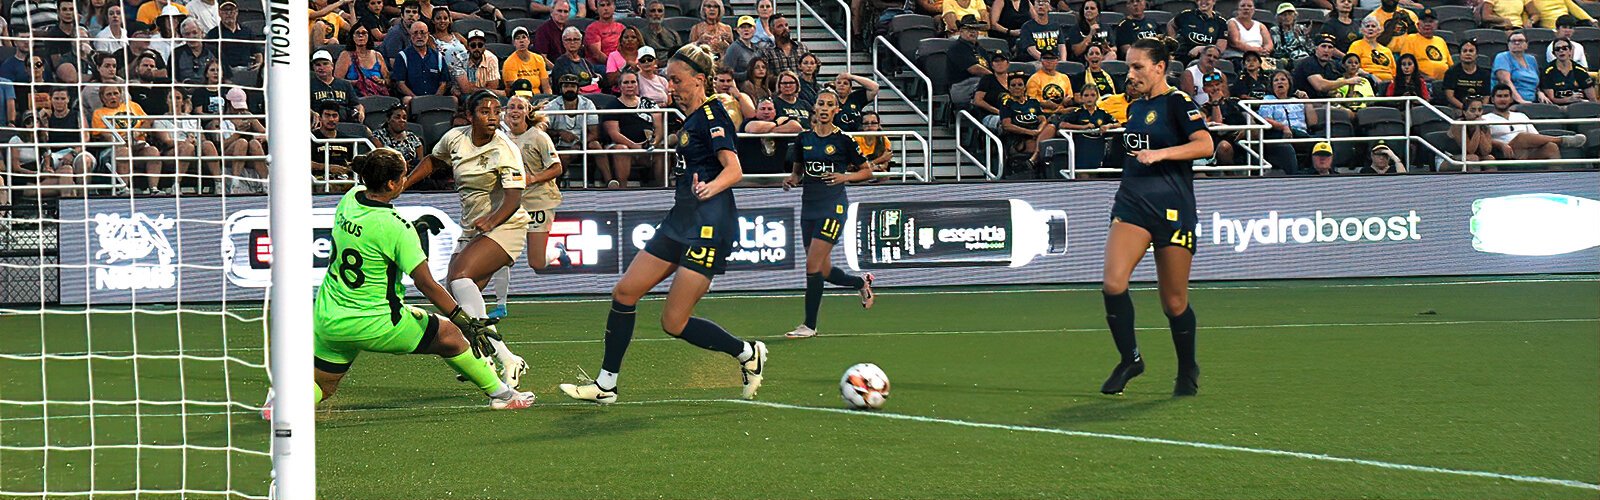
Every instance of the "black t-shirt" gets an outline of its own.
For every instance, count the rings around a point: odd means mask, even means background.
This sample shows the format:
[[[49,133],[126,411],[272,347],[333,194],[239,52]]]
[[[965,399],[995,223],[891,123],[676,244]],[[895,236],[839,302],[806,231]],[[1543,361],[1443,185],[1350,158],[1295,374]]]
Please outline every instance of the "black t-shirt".
[[[1164,28],[1147,18],[1141,19],[1135,19],[1128,17],[1119,22],[1115,29],[1115,42],[1118,46],[1131,44],[1139,39],[1157,36],[1164,33]]]
[[[1317,34],[1328,34],[1333,35],[1336,40],[1335,45],[1343,50],[1356,40],[1362,38],[1360,31],[1360,18],[1354,16],[1351,23],[1343,23],[1330,14],[1320,30]]]
[[[1292,73],[1293,81],[1296,90],[1303,90],[1311,97],[1322,97],[1327,94],[1319,91],[1309,83],[1309,78],[1313,75],[1322,75],[1325,79],[1334,80],[1341,78],[1341,72],[1332,64],[1324,64],[1314,56],[1301,59],[1296,65]]]
[[[1583,68],[1574,63],[1572,68],[1569,72],[1563,73],[1553,63],[1546,67],[1541,76],[1538,88],[1542,90],[1552,90],[1554,98],[1561,99],[1575,96],[1583,98],[1585,90],[1594,86],[1594,80]]]
[[[622,113],[601,115],[603,120],[617,122],[620,133],[634,142],[645,143],[647,133],[654,130],[654,119],[658,116],[642,110],[650,110],[658,109],[658,105],[647,97],[639,97],[638,105],[630,107],[624,104],[619,98],[611,109],[619,110],[632,109],[641,110],[637,113]]]
[[[313,140],[312,147],[312,161],[326,165],[348,166],[352,155],[352,143],[347,142],[319,143]],[[343,134],[335,133],[332,137],[326,136],[320,128],[312,130],[314,139],[349,138]]]
[[[85,128],[76,106],[69,106],[69,110],[66,116],[58,117],[52,112],[46,114],[47,126],[53,130],[46,133],[46,142],[53,143],[74,143],[80,140],[81,134],[75,130]]]
[[[1020,27],[1021,32],[1017,39],[1017,51],[1019,56],[1026,53],[1026,47],[1033,47],[1041,54],[1052,51],[1059,50],[1058,46],[1066,41],[1063,38],[1063,28],[1058,24],[1049,22],[1042,24],[1030,19]]]
[[[840,108],[834,119],[834,124],[844,131],[849,132],[858,132],[860,128],[860,121],[862,112],[869,103],[866,89],[857,89],[852,91],[850,95],[844,98],[840,103]]]
[[[1209,16],[1201,13],[1198,9],[1188,9],[1178,14],[1173,21],[1174,27],[1179,36],[1180,53],[1187,54],[1189,50],[1197,46],[1214,45],[1218,39],[1227,36],[1226,22],[1219,16],[1214,13]]]
[[[341,106],[341,115],[343,120],[351,120],[355,115],[355,109],[358,104],[356,88],[350,82],[336,76],[329,83],[325,83],[312,76],[310,85],[313,108],[318,109],[325,103],[332,103]]]
[[[1036,99],[1026,97],[1020,100],[1013,98],[1005,99],[1000,108],[1001,112],[1000,116],[1002,121],[1009,118],[1013,125],[1025,128],[1037,128],[1043,119],[1042,106]]]
[[[998,110],[1003,111],[1002,105],[1006,100],[1007,91],[1006,86],[995,75],[987,75],[982,77],[976,91],[984,92],[984,102]],[[980,111],[984,117],[989,114],[980,109]]]
[[[1115,47],[1112,38],[1117,26],[1107,23],[1101,23],[1093,38],[1093,42],[1099,42],[1113,48]],[[1088,25],[1084,23],[1080,22],[1077,26],[1066,30],[1070,36],[1068,43],[1075,46],[1084,41],[1087,37]],[[1086,63],[1083,55],[1069,51],[1070,60]],[[1088,48],[1085,48],[1085,54]]]
[[[781,117],[786,116],[801,123],[803,127],[810,128],[811,110],[814,104],[796,95],[796,101],[792,103],[786,101],[780,97],[774,96],[773,101],[776,111],[776,115]]]
[[[1096,128],[1109,124],[1116,125],[1116,120],[1105,111],[1097,108],[1092,111],[1085,107],[1075,108],[1063,115],[1062,122],[1077,125],[1087,125]],[[1084,134],[1092,138],[1098,138],[1103,135],[1098,132],[1089,132]]]
[[[129,85],[127,92],[127,99],[137,103],[144,110],[147,115],[169,115],[170,108],[168,98],[171,89],[170,85],[160,85],[166,82],[152,82],[151,84],[137,85]]]
[[[1491,70],[1480,66],[1473,74],[1467,72],[1458,64],[1449,68],[1444,77],[1443,88],[1447,91],[1454,90],[1456,99],[1463,101],[1471,97],[1486,96],[1490,95],[1491,85],[1493,78]]]
[[[219,24],[206,35],[207,40],[222,40],[221,60],[224,67],[237,66],[248,66],[256,53],[260,51],[260,45],[248,42],[261,40],[263,35],[244,29],[242,24],[238,30],[230,30]]]
[[[1230,94],[1236,96],[1243,98],[1256,99],[1263,99],[1269,92],[1270,74],[1262,74],[1256,77],[1253,77],[1246,73],[1241,72],[1233,82],[1230,89]]]
[[[1140,207],[1177,209],[1179,217],[1193,217],[1195,205],[1193,186],[1193,162],[1188,160],[1166,160],[1147,165],[1139,162],[1134,155],[1141,150],[1157,150],[1187,143],[1191,134],[1205,128],[1205,122],[1202,114],[1188,95],[1172,88],[1168,93],[1150,98],[1137,99],[1129,104],[1126,131],[1121,137],[1125,155],[1122,159],[1122,180],[1115,197],[1117,205]]]
[[[968,43],[963,40],[958,40],[954,45],[950,47],[947,53],[949,68],[949,81],[953,83],[960,82],[973,76],[969,73],[969,68],[974,65],[986,68],[988,67],[988,57],[976,43]]]

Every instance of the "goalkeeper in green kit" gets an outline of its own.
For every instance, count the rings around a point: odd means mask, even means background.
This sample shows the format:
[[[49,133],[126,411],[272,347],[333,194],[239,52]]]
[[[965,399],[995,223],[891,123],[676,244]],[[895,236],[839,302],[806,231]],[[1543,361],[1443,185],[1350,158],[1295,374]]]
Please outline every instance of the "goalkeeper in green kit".
[[[353,161],[352,168],[363,184],[350,190],[337,205],[332,233],[333,247],[326,276],[317,294],[314,312],[315,379],[319,401],[331,397],[360,352],[431,354],[444,358],[446,364],[490,396],[492,409],[523,409],[535,402],[534,394],[507,387],[479,357],[492,354],[493,344],[487,341],[497,335],[483,323],[462,311],[456,301],[432,276],[416,229],[396,212],[390,202],[399,194],[406,164],[401,154],[383,147]],[[402,273],[409,275],[420,292],[441,311],[449,311],[448,321],[402,302],[406,289],[401,281]]]

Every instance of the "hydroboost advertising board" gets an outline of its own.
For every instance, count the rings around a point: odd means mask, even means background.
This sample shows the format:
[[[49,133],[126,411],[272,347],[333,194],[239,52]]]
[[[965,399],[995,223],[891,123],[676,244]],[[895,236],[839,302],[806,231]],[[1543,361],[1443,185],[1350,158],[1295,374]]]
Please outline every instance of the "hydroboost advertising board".
[[[1199,209],[1194,280],[1594,272],[1600,270],[1600,171],[1379,177],[1202,179],[1195,182]],[[851,186],[847,218],[833,261],[856,270],[872,270],[885,286],[1098,282],[1115,181]],[[186,301],[261,300],[269,275],[272,249],[263,197],[202,198],[173,198],[62,200],[63,214],[82,213],[86,222],[61,225],[61,300],[66,303],[115,303],[131,301]],[[652,235],[671,202],[672,191],[569,191],[556,214],[547,246],[548,267],[537,275],[520,260],[512,277],[513,293],[606,293]],[[740,220],[727,274],[716,279],[716,290],[794,290],[804,285],[798,192],[771,188],[737,189]],[[459,204],[454,193],[410,193],[396,201],[400,215],[415,224],[435,276],[443,276],[460,241]],[[313,232],[317,283],[329,260],[331,211],[339,196],[318,196],[306,229]],[[1153,261],[1145,259],[1134,279],[1153,280]]]

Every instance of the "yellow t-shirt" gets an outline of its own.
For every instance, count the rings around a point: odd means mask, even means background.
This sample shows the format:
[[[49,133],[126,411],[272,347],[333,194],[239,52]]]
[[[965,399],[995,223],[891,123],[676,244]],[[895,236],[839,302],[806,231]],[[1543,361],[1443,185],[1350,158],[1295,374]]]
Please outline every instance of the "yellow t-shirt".
[[[886,136],[855,136],[854,139],[858,146],[860,153],[869,160],[881,154],[878,148],[881,144],[883,151],[892,151],[892,141]]]
[[[315,26],[317,21],[326,21],[332,28],[328,35],[333,40],[338,40],[342,32],[346,29],[347,25],[345,19],[336,12],[332,12],[320,18],[313,18],[309,19],[308,30]],[[308,15],[315,11],[311,9],[308,9]]]
[[[1129,103],[1125,94],[1119,93],[1103,96],[1098,102],[1097,107],[1113,117],[1119,124],[1127,122],[1127,110]]]
[[[1454,63],[1447,44],[1443,38],[1438,36],[1428,39],[1419,34],[1410,34],[1395,38],[1388,46],[1397,57],[1401,54],[1411,54],[1417,59],[1419,70],[1431,80],[1439,80],[1443,78],[1445,73]]]
[[[1043,103],[1048,102],[1053,103],[1063,110],[1070,105],[1074,94],[1070,77],[1058,71],[1054,76],[1048,75],[1043,71],[1037,71],[1027,81],[1027,95]]]
[[[470,126],[461,126],[450,130],[438,141],[432,151],[433,156],[447,160],[452,168],[461,202],[463,215],[461,225],[470,227],[480,218],[491,214],[502,201],[506,189],[525,189],[525,177],[521,152],[506,133],[496,132],[492,139],[480,147],[472,143]],[[519,207],[517,211],[506,223],[521,223],[525,225],[528,218],[527,213]]]
[[[542,55],[529,51],[529,59],[525,62],[520,59],[518,55],[514,53],[507,57],[502,66],[501,75],[503,82],[507,85],[520,79],[526,79],[532,83],[532,88],[535,93],[541,93],[541,83],[548,79],[548,70],[546,61]]]
[[[127,101],[117,108],[110,108],[100,107],[93,112],[92,121],[89,127],[92,132],[104,132],[108,131],[118,133],[135,129],[143,129],[148,121],[144,120],[136,120],[130,121],[124,118],[117,117],[127,117],[146,116],[147,114],[137,102]],[[145,134],[142,130],[134,131],[132,138],[136,140],[143,140]],[[107,125],[107,117],[112,118],[109,122],[109,129]]]
[[[956,0],[943,0],[941,10],[943,14],[954,14],[957,22],[968,15],[976,16],[980,21],[988,22],[988,18],[986,16],[987,8],[984,0],[970,0],[968,7],[961,7]]]
[[[1586,11],[1571,0],[1528,0],[1540,15],[1539,28],[1555,29],[1558,17],[1569,14],[1580,20],[1588,20],[1593,18]]]
[[[154,25],[163,7],[162,2],[152,0],[147,2],[140,6],[136,14],[136,20],[147,25]],[[186,16],[190,13],[186,7],[175,2],[169,4],[174,6]]]
[[[537,127],[531,127],[522,134],[512,137],[512,141],[517,145],[522,155],[522,160],[527,179],[547,170],[560,162],[560,158],[556,155],[554,145],[547,133]],[[553,209],[560,205],[562,196],[556,184],[556,178],[547,181],[525,186],[520,204],[524,210],[530,211]]]
[[[1389,13],[1380,8],[1373,11],[1365,17],[1373,18],[1377,20],[1385,35],[1390,34],[1392,27],[1388,24],[1391,19],[1398,16],[1404,18],[1409,21],[1408,32],[1414,32],[1415,28],[1418,23],[1418,18],[1415,13],[1403,7],[1396,7],[1395,12]],[[1380,39],[1385,39],[1384,35],[1380,35]]]
[[[1515,27],[1520,28],[1525,26],[1524,11],[1526,0],[1485,0],[1497,16],[1505,19]]]
[[[1395,71],[1394,53],[1386,46],[1369,44],[1365,39],[1360,39],[1351,44],[1346,53],[1356,54],[1360,59],[1362,69],[1382,81],[1388,81],[1393,79]]]

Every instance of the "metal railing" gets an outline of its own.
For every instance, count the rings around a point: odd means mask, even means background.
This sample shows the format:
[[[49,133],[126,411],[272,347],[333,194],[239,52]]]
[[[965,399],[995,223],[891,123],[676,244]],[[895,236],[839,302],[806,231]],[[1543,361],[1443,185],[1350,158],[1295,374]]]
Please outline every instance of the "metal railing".
[[[842,132],[848,137],[900,137],[903,144],[909,137],[920,144],[923,158],[922,173],[911,170],[909,159],[910,148],[902,148],[897,152],[900,156],[900,167],[899,171],[874,172],[875,177],[892,177],[899,176],[902,181],[914,179],[920,182],[930,182],[933,178],[931,167],[931,143],[917,131],[897,131],[884,130],[872,132]],[[798,133],[765,133],[763,134],[741,134],[740,138],[758,138],[791,139],[798,136]],[[746,178],[759,179],[787,177],[788,173],[780,174],[745,174]]]
[[[664,132],[653,138],[653,143],[646,148],[622,149],[586,149],[590,139],[587,126],[579,126],[579,144],[585,146],[581,149],[555,150],[556,154],[582,157],[581,170],[582,185],[587,188],[590,184],[589,169],[589,157],[628,154],[662,155],[665,162],[665,155],[673,152],[672,148],[665,147],[667,135],[664,121],[653,123]],[[535,110],[540,114],[550,117],[557,116],[570,116],[632,114],[643,113],[664,116],[671,114],[681,120],[685,117],[682,111],[674,107],[664,107],[644,110],[634,109],[559,110]],[[569,169],[564,175],[569,179],[573,178]]]
[[[934,91],[931,78],[924,73],[888,40],[882,36],[877,36],[874,41],[872,50],[873,62],[873,73],[876,80],[883,82],[897,93],[904,102],[920,117],[927,123],[927,130],[926,137],[930,138],[934,137],[933,122],[933,97]],[[891,54],[905,65],[924,85],[925,89],[926,107],[919,107],[917,103],[912,101],[905,90],[900,88],[894,79],[883,73],[878,65],[881,60],[879,51],[880,47],[886,47]]]
[[[1005,154],[1004,143],[999,136],[990,130],[977,118],[972,115],[966,110],[962,110],[957,113],[955,128],[955,138],[957,159],[955,165],[957,182],[963,180],[962,168],[964,164],[963,159],[970,160],[983,171],[987,181],[1003,177],[1005,168]],[[980,160],[967,151],[962,140],[962,129],[968,124],[982,133],[984,144],[984,159]],[[997,154],[1000,161],[994,161]],[[991,168],[998,164],[998,169]]]
[[[356,182],[353,174],[340,178],[332,178],[325,170],[323,178],[317,178],[314,170],[311,174],[314,191],[319,190],[323,192],[335,192],[333,188],[347,189],[354,186]],[[376,149],[375,145],[366,138],[339,138],[325,139],[312,136],[313,144],[351,144],[350,154],[352,158],[359,154],[360,147],[364,147],[366,151],[371,151]],[[332,158],[332,150],[324,149],[320,163],[327,167]],[[278,168],[278,166],[273,166],[269,168]],[[313,158],[314,162],[318,158]]]
[[[1078,168],[1076,161],[1076,135],[1102,133],[1110,135],[1123,133],[1125,128],[1114,128],[1103,131],[1096,129],[1076,130],[1062,129],[1057,133],[1067,139],[1069,160],[1068,168],[1058,170],[1059,174],[1069,179],[1075,179],[1077,174],[1112,173],[1121,173],[1123,168],[1111,167]],[[1249,163],[1230,165],[1196,165],[1191,168],[1198,172],[1245,172],[1262,174],[1270,167],[1262,152],[1240,147],[1249,157]],[[1251,138],[1255,133],[1268,128],[1263,123],[1254,125],[1214,125],[1206,127],[1213,132],[1237,131],[1246,133],[1246,138],[1239,142],[1246,143],[1253,142]]]
[[[845,46],[845,55],[846,73],[854,74],[851,56],[853,52],[852,42],[853,32],[853,14],[848,3],[843,0],[832,0],[841,7],[843,13],[844,11],[845,34],[841,35],[829,23],[827,19],[817,13],[809,4],[808,0],[796,0],[795,26],[796,40],[800,40],[803,33],[801,20],[804,12],[808,12],[812,18],[838,41]]]

